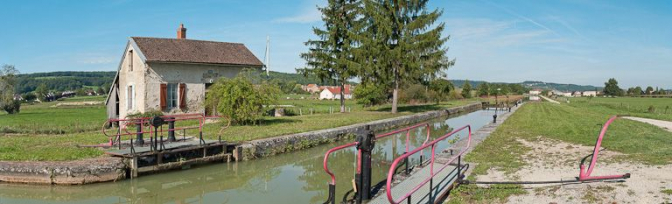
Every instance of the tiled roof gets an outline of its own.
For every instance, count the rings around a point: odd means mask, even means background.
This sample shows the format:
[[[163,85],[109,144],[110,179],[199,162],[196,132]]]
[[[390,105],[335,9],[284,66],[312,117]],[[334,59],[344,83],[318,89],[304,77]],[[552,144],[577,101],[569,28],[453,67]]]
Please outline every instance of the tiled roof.
[[[229,64],[234,65],[264,66],[262,62],[248,50],[246,46],[240,43],[233,43],[183,39],[154,38],[142,37],[132,37],[132,40],[136,43],[148,62],[162,62],[185,63]]]

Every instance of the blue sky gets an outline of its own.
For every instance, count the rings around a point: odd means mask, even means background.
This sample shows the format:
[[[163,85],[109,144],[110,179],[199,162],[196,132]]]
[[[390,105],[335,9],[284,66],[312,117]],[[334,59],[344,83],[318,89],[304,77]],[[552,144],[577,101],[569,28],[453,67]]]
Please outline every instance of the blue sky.
[[[430,2],[430,8],[443,8],[444,14],[439,21],[446,24],[445,36],[450,35],[448,56],[456,59],[456,65],[447,71],[449,78],[510,82],[529,80],[592,85],[602,85],[610,77],[616,78],[624,88],[637,85],[672,88],[672,1],[535,1],[435,0]],[[271,36],[271,70],[291,72],[305,64],[298,54],[307,50],[302,42],[315,37],[311,31],[312,26],[321,26],[320,15],[315,6],[325,4],[326,0],[246,1],[141,1],[121,0],[77,1],[73,0],[53,1],[15,1],[1,0],[0,7],[0,64],[13,64],[23,73],[58,71],[115,71],[129,36],[137,36],[175,38],[178,25],[183,22],[189,31],[186,38],[245,43],[259,59],[263,60],[266,36]]]

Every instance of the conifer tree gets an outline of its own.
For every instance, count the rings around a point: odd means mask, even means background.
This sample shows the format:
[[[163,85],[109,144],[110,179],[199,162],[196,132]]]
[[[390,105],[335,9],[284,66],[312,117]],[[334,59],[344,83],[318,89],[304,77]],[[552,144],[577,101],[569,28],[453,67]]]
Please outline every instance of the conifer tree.
[[[313,27],[313,32],[319,38],[316,40],[310,40],[305,43],[309,48],[309,52],[300,54],[302,58],[307,61],[307,68],[301,68],[296,70],[303,75],[314,75],[321,79],[323,83],[326,82],[336,81],[340,88],[340,111],[345,113],[345,103],[344,99],[345,83],[357,74],[358,64],[354,62],[353,50],[355,43],[354,38],[361,25],[357,22],[360,9],[361,2],[356,0],[328,0],[328,5],[322,8],[318,8],[322,14],[322,19],[324,23],[324,28]]]
[[[443,12],[437,9],[430,11],[426,8],[428,0],[364,0],[363,20],[366,25],[362,33],[358,37],[359,46],[355,51],[355,55],[362,66],[359,75],[363,83],[373,83],[393,90],[392,113],[397,113],[399,89],[403,83],[411,83],[435,78],[446,69],[454,64],[454,60],[448,60],[445,55],[447,51],[443,44],[449,39],[441,36],[445,26],[443,22],[434,27],[434,24]]]

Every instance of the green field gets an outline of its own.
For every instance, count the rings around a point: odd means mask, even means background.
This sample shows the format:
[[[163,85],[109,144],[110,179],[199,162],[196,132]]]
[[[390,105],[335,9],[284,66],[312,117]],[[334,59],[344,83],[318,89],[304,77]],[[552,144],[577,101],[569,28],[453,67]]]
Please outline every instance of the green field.
[[[466,157],[466,161],[478,163],[470,177],[477,175],[484,175],[488,169],[494,168],[507,173],[515,172],[527,163],[520,156],[530,150],[516,139],[523,139],[529,141],[535,141],[539,137],[549,138],[580,145],[593,146],[601,125],[612,115],[627,113],[643,117],[662,118],[669,118],[672,114],[654,113],[639,113],[634,107],[647,107],[651,105],[660,106],[672,102],[672,99],[628,98],[600,98],[586,99],[575,98],[570,104],[528,103],[521,108],[506,121],[470,154]],[[672,133],[657,127],[643,123],[622,119],[618,119],[611,125],[603,142],[603,147],[625,154],[611,161],[602,162],[620,162],[624,161],[652,165],[672,164]],[[524,193],[513,186],[494,185],[489,190],[472,186],[460,186],[452,196],[450,203],[486,203],[506,201],[507,197],[514,194]],[[631,107],[630,111],[619,109],[620,103]]]
[[[40,103],[36,103],[32,105],[26,103],[22,104],[20,113],[10,115],[3,112],[0,113],[0,134],[5,133],[33,134],[60,134],[84,132],[99,130],[106,117],[106,110],[104,105],[88,106],[65,106],[55,107],[58,103],[69,102],[96,101],[104,101],[104,96],[87,96],[70,98],[59,101]]]
[[[574,107],[584,107],[590,109],[593,111],[605,114],[610,114],[629,115],[648,118],[672,121],[672,98],[635,98],[631,97],[609,98],[596,97],[591,99],[587,98],[570,98],[570,105]],[[650,112],[649,108],[652,108]]]
[[[24,106],[18,115],[0,115],[0,125],[23,130],[22,134],[0,134],[0,160],[20,161],[24,160],[45,161],[57,161],[96,157],[104,154],[101,150],[89,148],[79,148],[75,145],[86,145],[103,143],[107,142],[107,138],[99,131],[105,119],[105,109],[102,105],[93,107],[81,108],[56,108],[50,107],[58,102],[51,102],[37,105]],[[285,105],[292,105],[303,108],[326,109],[333,106],[335,113],[322,112],[286,117],[265,117],[261,124],[256,125],[233,126],[221,132],[222,139],[230,141],[243,141],[323,129],[343,126],[382,119],[407,115],[423,111],[436,110],[464,105],[477,102],[477,99],[452,101],[439,104],[423,105],[400,105],[398,114],[390,114],[387,106],[364,108],[349,99],[346,104],[351,108],[352,112],[346,113],[338,113],[339,102],[327,100],[289,100],[285,98],[278,104]],[[221,121],[204,125],[204,137],[217,140],[222,125]],[[75,97],[65,102],[100,100],[104,100],[104,97]],[[193,136],[198,136],[198,130],[189,130],[186,135]],[[50,130],[61,134],[49,134]],[[195,122],[187,125],[197,125]],[[46,125],[41,125],[42,121]]]

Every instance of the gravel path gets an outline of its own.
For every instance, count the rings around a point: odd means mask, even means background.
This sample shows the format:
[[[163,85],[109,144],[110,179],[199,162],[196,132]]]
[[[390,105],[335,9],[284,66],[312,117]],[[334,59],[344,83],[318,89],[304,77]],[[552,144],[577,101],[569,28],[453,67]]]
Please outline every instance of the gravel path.
[[[559,102],[554,100],[541,95],[539,95],[540,97],[552,103],[559,104],[561,103]]]
[[[654,125],[662,128],[668,131],[672,132],[672,122],[668,121],[659,120],[644,118],[635,117],[631,117],[627,116],[629,117],[623,117],[623,118],[632,120],[646,123]]]

